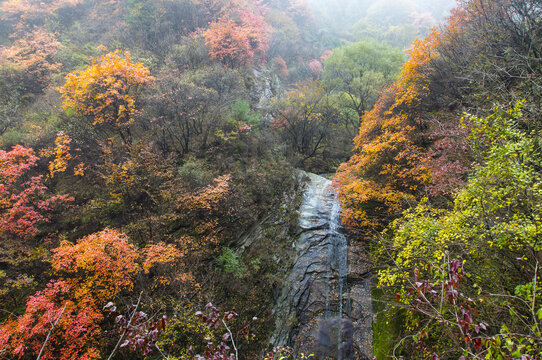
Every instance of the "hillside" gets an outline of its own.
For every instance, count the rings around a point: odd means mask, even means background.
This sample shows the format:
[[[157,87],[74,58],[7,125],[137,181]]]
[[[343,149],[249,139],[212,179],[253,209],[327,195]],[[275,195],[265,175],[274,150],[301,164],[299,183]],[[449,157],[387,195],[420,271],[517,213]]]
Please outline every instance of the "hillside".
[[[542,355],[540,286],[541,214],[540,117],[542,6],[537,0],[380,1],[287,0],[7,0],[0,3],[0,359],[366,359],[539,359]]]

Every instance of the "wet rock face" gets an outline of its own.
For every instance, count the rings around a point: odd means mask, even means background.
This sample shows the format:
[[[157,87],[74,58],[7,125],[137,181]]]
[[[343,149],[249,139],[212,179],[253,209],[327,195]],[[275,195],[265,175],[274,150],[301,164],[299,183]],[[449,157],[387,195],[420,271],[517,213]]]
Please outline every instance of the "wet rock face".
[[[340,209],[333,193],[330,188],[331,181],[313,174],[307,174],[310,178],[300,212],[300,233],[295,244],[297,257],[280,300],[275,309],[276,329],[272,342],[276,346],[292,346],[297,353],[314,354],[316,359],[334,359],[341,360],[370,358],[372,341],[371,271],[370,262],[361,248],[349,247],[347,239],[341,232],[340,221]]]

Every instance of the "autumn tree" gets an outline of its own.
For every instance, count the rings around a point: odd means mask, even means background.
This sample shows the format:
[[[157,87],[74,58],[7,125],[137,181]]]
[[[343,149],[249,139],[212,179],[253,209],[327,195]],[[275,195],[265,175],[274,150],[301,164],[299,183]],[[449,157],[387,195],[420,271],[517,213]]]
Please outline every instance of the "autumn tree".
[[[266,23],[263,10],[258,11],[254,11],[247,9],[243,9],[239,15],[242,26],[248,38],[250,46],[253,49],[255,58],[264,61],[271,39],[270,33],[272,29],[271,26]]]
[[[43,176],[39,175],[32,176],[31,172],[39,160],[32,149],[17,145],[10,151],[0,150],[0,238],[15,239],[13,238],[27,239],[38,234],[38,225],[48,220],[47,213],[51,211],[55,205],[70,200],[68,196],[46,196],[47,187],[44,183]]]
[[[22,70],[27,78],[25,85],[26,88],[34,93],[37,93],[47,86],[50,76],[60,70],[61,64],[55,59],[55,55],[61,46],[53,34],[49,33],[42,28],[36,28],[13,42],[10,47],[3,49],[1,56]]]
[[[103,317],[94,299],[90,298],[79,301],[75,301],[69,285],[62,281],[51,281],[45,288],[29,298],[26,304],[26,310],[24,314],[15,319],[10,319],[0,326],[0,345],[3,354],[18,359],[31,359],[41,355],[40,359],[56,359],[60,358],[72,360],[81,359],[92,360],[101,358],[99,348],[101,331],[99,324]]]
[[[436,30],[425,39],[415,41],[409,52],[410,58],[403,66],[398,80],[384,91],[372,110],[365,113],[361,119],[361,124],[358,136],[354,139],[355,153],[350,160],[339,168],[336,182],[341,189],[341,198],[345,211],[344,221],[350,225],[367,229],[381,227],[399,215],[404,208],[416,202],[430,180],[430,169],[426,161],[430,141],[426,131],[428,127],[427,122],[421,115],[424,109],[423,105],[430,93],[428,86],[431,62],[438,57],[437,47],[443,37]]]
[[[25,313],[17,318],[10,318],[0,326],[0,344],[4,351],[11,356],[24,359],[41,355],[41,359],[101,359],[100,351],[103,346],[103,334],[99,323],[103,320],[102,307],[119,292],[133,289],[133,276],[139,269],[137,262],[139,255],[135,247],[129,243],[126,235],[117,230],[107,229],[80,239],[76,244],[64,241],[59,247],[53,250],[52,267],[55,272],[63,280],[51,280],[43,290],[38,292],[27,300]]]
[[[276,56],[273,60],[275,70],[280,77],[285,80],[289,77],[289,73],[288,67],[284,59],[280,56]]]
[[[53,269],[59,273],[72,288],[76,297],[83,297],[89,295],[101,300],[110,298],[124,289],[132,289],[133,285],[131,277],[138,269],[136,262],[138,255],[135,247],[129,243],[126,235],[117,230],[107,229],[101,232],[82,238],[75,245],[68,242],[62,242],[60,246],[53,251],[53,259],[52,263]]]
[[[101,56],[97,59],[93,59],[93,63],[84,70],[71,73],[66,76],[66,83],[59,89],[63,97],[63,107],[75,110],[78,115],[88,117],[94,125],[100,125],[109,124],[118,129],[133,122],[136,112],[136,102],[143,86],[147,85],[154,79],[149,74],[149,70],[141,63],[132,63],[129,52],[122,53],[118,50]]]
[[[228,207],[228,201],[231,195],[231,175],[227,174],[214,178],[213,183],[206,186],[193,193],[185,192],[180,195],[183,200],[181,205],[178,210],[184,213],[185,220],[192,221],[195,225],[192,236],[185,237],[180,241],[184,242],[183,246],[193,246],[193,249],[204,249],[207,247],[214,247],[221,243],[222,237],[220,233],[221,223],[230,216],[234,215]]]
[[[269,41],[269,27],[265,22],[263,16],[245,9],[240,14],[240,20],[239,24],[232,20],[222,16],[218,21],[211,23],[209,29],[204,32],[205,42],[209,48],[209,52],[211,59],[217,59],[232,67],[245,64],[251,64],[255,58],[263,59],[267,50]]]
[[[343,216],[343,221],[353,227],[371,228],[378,227],[388,222],[398,215],[408,204],[416,201],[416,194],[423,190],[423,184],[428,180],[428,170],[423,163],[425,156],[424,150],[416,141],[416,127],[411,124],[407,115],[388,113],[387,109],[395,102],[396,94],[396,87],[391,87],[384,92],[372,110],[368,112],[363,116],[359,134],[354,140],[355,153],[349,161],[339,167],[335,181],[341,189],[341,202],[345,209]]]

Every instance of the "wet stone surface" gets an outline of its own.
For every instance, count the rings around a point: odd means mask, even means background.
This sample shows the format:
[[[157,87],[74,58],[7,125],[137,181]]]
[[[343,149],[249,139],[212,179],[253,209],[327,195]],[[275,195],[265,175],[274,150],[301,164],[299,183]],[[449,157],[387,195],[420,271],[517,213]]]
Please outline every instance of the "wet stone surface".
[[[305,192],[303,204],[300,209],[299,235],[295,244],[297,258],[275,309],[276,329],[271,340],[273,346],[292,346],[297,353],[314,354],[316,359],[365,359],[372,357],[372,333],[371,328],[372,318],[371,289],[372,283],[370,262],[361,247],[349,247],[347,238],[341,233],[340,218],[340,208],[330,187],[331,181],[315,174],[306,174],[310,179]]]

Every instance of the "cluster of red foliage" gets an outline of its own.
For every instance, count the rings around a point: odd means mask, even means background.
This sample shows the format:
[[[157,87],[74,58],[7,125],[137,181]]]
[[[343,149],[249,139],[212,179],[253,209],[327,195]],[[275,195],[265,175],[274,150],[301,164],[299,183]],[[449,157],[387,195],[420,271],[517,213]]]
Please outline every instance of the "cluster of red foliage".
[[[82,359],[89,360],[101,358],[98,349],[101,331],[99,324],[103,317],[92,298],[81,301],[74,301],[71,287],[65,281],[51,281],[44,290],[37,293],[27,301],[25,313],[16,319],[7,321],[0,328],[0,347],[4,352],[16,358],[22,358],[26,355],[41,355],[41,359],[56,359],[60,358],[70,360]]]
[[[271,28],[265,21],[263,15],[246,9],[239,13],[240,22],[223,17],[217,21],[210,24],[209,29],[204,32],[205,39],[205,43],[209,48],[209,54],[212,59],[217,59],[230,66],[249,64],[253,62],[255,58],[265,61],[265,55],[268,49],[270,38],[269,34]]]
[[[29,355],[35,356],[41,353],[41,359],[99,359],[103,333],[100,324],[104,317],[101,308],[123,290],[131,290],[134,285],[134,276],[141,268],[139,264],[140,254],[136,247],[128,242],[128,237],[117,230],[108,229],[85,237],[74,244],[65,241],[57,248],[53,250],[52,267],[59,280],[52,280],[44,289],[28,299],[25,313],[17,318],[10,319],[0,326],[0,346],[6,354],[19,358]],[[121,314],[117,314],[117,321],[128,342],[125,346],[144,351],[148,347],[155,348],[158,332],[165,328],[165,318],[158,321],[150,321],[142,312],[133,312],[128,322]],[[168,253],[154,259],[145,260],[143,267],[148,271],[151,267],[169,263],[178,258],[179,253],[167,245]],[[104,310],[110,313],[115,310],[108,304]],[[165,248],[160,245],[152,251]]]
[[[246,341],[254,339],[256,335],[251,332],[252,323],[249,323],[238,330],[232,327],[232,324],[238,316],[235,309],[222,313],[209,302],[204,309],[209,312],[205,313],[198,311],[196,314],[205,325],[211,329],[224,329],[224,333],[221,337],[220,343],[216,344],[208,337],[204,354],[195,356],[195,360],[235,360],[239,359],[238,340],[243,337]],[[258,320],[255,316],[251,321],[253,322]],[[230,343],[232,347],[227,344]]]
[[[26,148],[20,145],[15,145],[11,151],[0,150],[0,237],[9,236],[24,239],[37,235],[38,231],[37,225],[48,220],[47,213],[53,210],[53,206],[69,201],[74,199],[66,195],[46,196],[47,188],[43,181],[43,175],[31,176],[30,171],[36,166],[39,159],[31,148]]]

